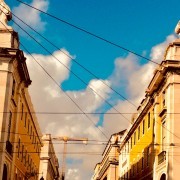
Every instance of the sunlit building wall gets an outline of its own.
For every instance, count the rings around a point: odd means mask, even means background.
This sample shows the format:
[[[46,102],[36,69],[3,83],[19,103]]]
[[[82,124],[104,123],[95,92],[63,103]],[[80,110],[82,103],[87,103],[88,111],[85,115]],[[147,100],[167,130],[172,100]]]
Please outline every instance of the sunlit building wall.
[[[106,146],[102,155],[103,157],[101,162],[97,164],[96,164],[93,177],[92,179],[95,180],[110,180],[115,179],[113,180],[118,180],[119,174],[119,167],[118,169],[119,163],[118,159],[119,155],[119,146],[120,140],[125,131],[125,130],[118,133],[112,134]]]
[[[137,114],[132,118],[132,124],[129,128],[127,133],[123,136],[120,151],[119,163],[120,179],[138,179],[149,180],[153,179],[160,180],[178,180],[180,175],[180,171],[178,170],[180,159],[178,145],[180,141],[180,122],[179,124],[180,114],[179,112],[180,104],[180,39],[177,39],[170,43],[164,55],[164,59],[156,69],[150,83],[147,88],[145,97],[139,106]]]
[[[39,179],[42,178],[50,180],[58,180],[59,178],[59,165],[58,160],[55,153],[54,147],[52,141],[51,136],[50,134],[46,134],[42,136],[43,147],[41,149],[40,160],[39,177]]]

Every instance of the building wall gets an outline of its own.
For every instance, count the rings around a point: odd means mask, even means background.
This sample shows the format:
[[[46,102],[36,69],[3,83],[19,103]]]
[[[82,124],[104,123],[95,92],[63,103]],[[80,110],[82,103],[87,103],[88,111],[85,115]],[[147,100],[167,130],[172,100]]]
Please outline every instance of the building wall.
[[[112,135],[103,153],[103,157],[101,162],[96,165],[94,174],[92,179],[95,180],[110,180],[115,179],[113,180],[118,180],[119,176],[119,167],[118,169],[119,164],[118,160],[119,154],[119,147],[118,143],[119,143],[121,138],[125,131],[125,130],[118,133]]]
[[[134,123],[127,134],[125,135],[124,140],[125,138],[123,145],[121,146],[121,150],[119,159],[120,163],[120,175],[121,179],[128,179],[126,178],[135,179],[140,179],[147,178],[147,175],[151,175],[152,173],[153,161],[152,163],[153,157],[153,125],[154,127],[153,121],[154,115],[152,103],[149,108],[145,111],[142,111],[138,117],[138,118],[134,120]],[[148,106],[148,98],[146,103],[145,101],[144,104],[141,104],[141,109]]]
[[[1,30],[0,33],[4,38],[0,38],[0,47],[3,43],[3,46],[3,48],[0,48],[0,113],[0,138],[2,143],[0,145],[0,162],[2,162],[0,165],[0,179],[2,179],[4,166],[7,167],[6,179],[15,179],[20,178],[37,179],[39,170],[40,154],[40,149],[42,145],[41,140],[41,133],[37,119],[34,113],[33,107],[28,91],[28,87],[31,82],[24,57],[23,52],[18,49],[18,35],[13,30],[9,31],[5,30]],[[5,40],[8,42],[4,44]]]
[[[41,153],[40,157],[41,157],[40,163],[39,174],[39,180],[42,176],[45,179],[52,180],[59,179],[59,167],[58,160],[55,154],[54,147],[52,143],[51,136],[50,134],[45,134],[47,135],[43,135],[42,139],[43,143],[43,147],[41,149]]]
[[[180,125],[179,121],[180,117],[179,111],[180,103],[180,69],[179,65],[180,59],[180,40],[178,39],[169,45],[165,54],[165,58],[157,68],[149,85],[146,92],[145,99],[141,103],[138,109],[138,111],[127,132],[122,138],[123,142],[120,148],[120,159],[119,161],[120,179],[156,179],[158,180],[163,179],[174,180],[179,179],[180,173],[178,169],[180,160],[178,145],[180,141]],[[145,123],[144,134],[143,131],[143,121]],[[150,122],[150,127],[148,127],[148,122]],[[138,137],[140,131],[139,139]]]

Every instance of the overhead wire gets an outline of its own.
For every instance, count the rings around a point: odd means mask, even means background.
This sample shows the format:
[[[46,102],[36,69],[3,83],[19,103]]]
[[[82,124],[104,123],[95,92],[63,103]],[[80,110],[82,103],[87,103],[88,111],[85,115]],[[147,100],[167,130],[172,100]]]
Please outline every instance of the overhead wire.
[[[40,43],[31,35],[25,30],[17,23],[13,20],[12,20],[14,23],[30,37],[39,45],[46,51],[50,54],[51,54],[53,58],[54,58],[60,63],[67,69],[77,78],[83,83],[87,85],[88,85],[83,79],[78,76],[69,68],[63,63],[55,56],[46,48]],[[126,117],[122,114],[114,107],[103,97],[92,88],[88,86],[88,88],[92,91],[102,99],[111,107],[122,116],[122,117],[130,122]],[[72,98],[64,91],[63,91],[65,94],[69,96],[72,101]],[[31,55],[33,54],[30,54],[31,58],[32,56],[34,60],[34,56]],[[26,51],[29,52],[26,50],[28,49],[23,46]],[[76,102],[76,104],[80,109],[80,107]],[[84,111],[83,112],[82,110],[83,114],[85,114]],[[48,75],[50,75],[49,72]],[[44,67],[43,69],[45,70]],[[74,99],[73,101],[75,102]],[[22,43],[21,44],[22,46]],[[52,77],[51,78],[52,80]],[[107,136],[106,137],[107,139]]]
[[[66,94],[66,95],[76,106],[81,111],[83,115],[85,115],[88,120],[93,123],[94,126],[98,129],[99,129],[99,130],[104,136],[104,137],[108,139],[107,135],[97,126],[96,127],[96,123],[86,114],[84,112],[78,104],[71,98],[67,92],[63,91],[62,92]],[[23,47],[29,54],[36,62],[36,63],[40,64],[39,65],[46,73],[56,84],[60,89],[59,85],[55,80],[47,71],[47,69],[46,71],[44,67],[43,69],[43,66],[34,58],[35,57],[31,55],[33,54],[30,54],[28,50],[24,47],[24,44]],[[22,43],[21,44],[22,46]]]
[[[131,123],[129,119],[128,119],[122,114],[114,107],[106,100],[99,94],[95,91],[94,90],[94,89],[89,87],[92,91],[96,93],[97,95],[103,99],[104,99],[105,102],[109,105],[117,112],[125,119],[129,121]],[[72,70],[71,70],[67,67],[66,66],[64,67],[68,68],[68,70],[80,80],[81,80],[81,82],[85,83],[87,86],[87,83],[76,75],[73,71],[72,73]],[[17,25],[25,32],[29,35],[29,33],[28,33],[14,21],[16,25]],[[42,46],[41,45],[38,41],[37,41],[30,35],[30,37],[34,39],[41,47],[44,47]],[[58,62],[60,62],[62,64],[56,57],[54,58],[58,60]],[[27,25],[27,23],[25,23],[25,24],[29,27],[31,26]],[[155,63],[159,65],[159,63],[156,63],[155,61]],[[20,20],[17,16],[16,17]],[[52,55],[51,51],[50,54]],[[129,102],[132,104],[134,103]],[[177,137],[179,136],[174,135]],[[136,52],[135,55],[137,55]],[[25,4],[27,5],[26,2]],[[167,130],[170,132],[168,129]],[[153,60],[152,62],[154,62]]]
[[[13,13],[12,13],[14,17],[15,17],[20,21],[26,25],[28,27],[35,32],[41,37],[54,47],[58,50],[62,52],[64,54],[71,59],[73,59],[73,63],[74,62],[77,64],[87,72],[94,77],[99,80],[105,85],[111,89],[111,90],[117,94],[123,99],[130,103],[133,106],[137,108],[137,107],[134,103],[129,100],[124,96],[121,94],[116,90],[109,85],[103,81],[96,75],[91,71],[77,61],[73,58],[69,54],[65,52],[56,45],[53,43],[47,38],[40,33],[25,22],[20,18]]]
[[[37,8],[24,2],[20,0],[16,0],[19,2],[31,8],[36,10],[53,18],[57,20],[62,22],[63,23],[68,25],[85,33],[92,36],[93,37],[94,37],[107,43],[117,47],[131,53],[142,58],[155,64],[159,65],[160,64],[152,60],[137,53],[131,50],[129,50],[129,49],[119,45],[111,41],[97,35],[89,31],[77,26],[78,25],[75,25],[64,20],[56,16],[49,13],[45,12],[44,11]]]
[[[104,145],[102,146],[109,144],[107,145],[114,147],[112,146],[117,146],[121,145],[122,142],[115,142],[117,143],[111,142],[111,143],[103,141],[93,140],[87,140],[87,144],[82,143],[78,142],[72,142],[70,141],[66,143],[69,145],[83,145],[87,146],[92,145],[98,145],[96,146],[101,145],[99,146]],[[143,146],[149,144],[148,146],[160,146],[169,147],[167,146],[173,147],[171,146],[176,147],[180,147],[180,143],[170,144],[172,143],[153,143],[147,142],[143,141],[145,142],[139,142],[136,144],[134,145],[139,146]],[[21,140],[21,144],[37,145],[37,143],[27,141],[27,140],[25,141]],[[63,145],[64,144],[63,140],[59,140],[62,142],[56,142],[52,140],[50,141],[53,141],[53,144]],[[10,141],[11,144],[16,144],[20,142]],[[7,143],[7,141],[3,142],[4,141],[0,141],[0,145],[1,144]],[[43,143],[47,141],[46,140],[44,141],[43,139]],[[132,149],[131,147],[130,149]]]
[[[84,111],[83,114],[85,114]],[[30,53],[30,55],[31,55],[31,54]]]
[[[76,106],[83,114],[84,115],[85,115],[88,120],[92,123],[93,123],[94,126],[98,129],[99,129],[99,130],[103,135],[106,139],[108,139],[107,135],[102,131],[90,117],[86,114],[84,112],[80,106],[73,100],[67,92],[63,91],[62,91]],[[60,88],[59,85],[56,81],[47,71],[34,57],[25,47],[22,43],[20,43],[21,45],[28,53],[35,61],[43,70],[51,79],[51,81],[52,79],[54,83]],[[2,22],[1,23],[6,27]]]
[[[32,36],[18,24],[13,20],[14,23],[27,34],[37,43],[44,49],[49,53],[52,55],[53,55],[54,58],[63,65],[64,64],[60,62],[62,61],[58,61],[60,60],[58,59],[48,50]],[[132,122],[128,119],[122,114],[106,100],[100,95],[96,93],[98,92],[94,91],[94,89],[90,88],[93,92],[94,92],[100,97],[105,100],[106,103],[108,104],[125,119],[130,123]],[[80,80],[84,83],[87,84],[85,81],[80,78],[66,66],[64,65],[67,69],[71,72]],[[166,129],[171,133],[173,133],[165,127],[162,127]],[[31,57],[32,57],[34,58],[31,53],[29,53]],[[26,51],[28,52],[28,50],[23,46]],[[180,139],[180,137],[178,137],[178,136],[174,134],[174,135]],[[81,113],[85,114],[84,111]],[[66,93],[65,91],[62,92]],[[98,129],[100,129],[99,126]],[[87,114],[86,115],[88,118]],[[97,127],[95,124],[94,125]],[[107,136],[106,137],[108,140]],[[22,43],[21,44],[22,46]],[[59,85],[58,86],[59,88]]]
[[[63,63],[57,58],[46,48],[40,43],[31,35],[25,30],[17,23],[13,20],[14,23],[22,30],[30,37],[39,45],[47,52],[50,54],[60,63],[67,69],[76,77],[82,82],[87,85],[88,85],[84,80],[79,77],[70,69]],[[95,93],[102,99],[111,107],[117,112],[125,119],[130,123],[132,122],[128,119],[122,114],[114,107],[105,99],[92,88],[90,86],[89,89],[90,89]],[[30,53],[29,54],[32,56]],[[84,115],[84,110],[83,113]]]
[[[19,111],[19,112],[14,111],[13,113],[13,111],[11,112],[3,111],[5,112],[0,112],[0,113],[5,114],[10,114],[8,113],[17,114],[24,114],[29,113],[33,114],[52,115],[62,115],[60,114],[64,115],[75,114],[75,115],[84,114],[81,112],[49,112],[41,111],[27,112],[23,112]],[[118,112],[84,112],[87,114],[97,115],[102,114],[116,115],[120,115],[119,114]],[[121,112],[121,114],[131,115],[136,113],[138,112]],[[167,113],[167,112],[164,114],[168,115],[172,115],[170,114],[176,115],[180,114],[180,112],[172,113],[174,112],[170,113],[172,112]],[[152,114],[160,114],[158,113],[149,113]],[[141,114],[145,115],[148,113],[143,113]]]
[[[61,64],[70,72],[78,79],[84,84],[87,85],[88,89],[89,89],[93,92],[99,97],[107,104],[111,107],[122,116],[122,117],[130,122],[129,119],[128,119],[112,105],[110,105],[112,104],[107,101],[109,100],[107,100],[101,95],[91,87],[81,78],[68,67],[63,63],[55,56],[45,47],[40,43],[31,35],[25,30],[17,23],[13,20],[12,20],[14,23],[30,37],[39,45],[46,51],[50,54],[53,55],[51,56]],[[67,94],[65,91],[64,92]],[[80,107],[79,104],[78,106]],[[84,110],[83,113],[84,115]]]
[[[80,154],[85,155],[102,155],[102,152],[89,151],[88,153],[88,151],[86,152],[82,151],[84,152],[80,151],[68,151],[70,152],[66,152],[66,154],[71,154],[82,155]],[[130,152],[122,153],[122,155],[147,155],[147,152],[142,152],[138,151],[136,152]],[[39,154],[41,153],[41,155],[43,154],[47,154],[47,152],[38,152],[32,151],[27,151],[27,153],[32,154]],[[172,153],[168,153],[168,156],[180,156],[180,151]],[[48,152],[50,154],[62,154],[65,152],[56,151],[58,152]],[[148,154],[149,156],[156,155],[157,155],[157,152],[150,152],[152,153]],[[21,151],[17,152],[18,151],[15,151],[11,153],[22,153]],[[115,157],[115,155],[111,155],[111,154],[107,157]],[[179,148],[180,148],[180,147],[176,147]],[[114,154],[113,152],[112,154]]]
[[[97,94],[97,92],[93,89],[89,87],[93,92],[94,92],[100,97],[105,100],[105,102],[109,105],[116,111],[117,111],[117,114],[119,114],[123,116],[124,118],[130,122],[123,114],[123,113],[120,112],[111,105],[108,101],[104,99],[101,95]],[[14,16],[24,23],[30,28],[40,35],[42,37],[47,40],[47,41],[53,45],[53,43],[52,43],[39,33],[35,30],[32,28],[26,23],[16,16]],[[135,105],[126,98],[124,98],[120,93],[119,95],[121,96],[130,103],[136,107]],[[79,79],[77,75],[75,74],[68,68],[68,70],[72,73]],[[83,80],[80,78],[81,81],[87,85],[87,83]],[[164,128],[171,133],[173,133],[165,127],[162,128]],[[22,29],[18,24],[14,21],[16,25],[17,25]],[[174,134],[174,135],[180,139],[180,137],[178,137],[178,136]],[[53,46],[56,47],[60,50],[57,46]],[[89,70],[85,68],[87,71]],[[62,64],[59,60],[58,61]],[[111,89],[114,91],[116,90]],[[50,51],[51,55],[52,55],[52,54]],[[95,77],[97,76],[95,75],[94,75]],[[107,85],[106,82],[105,85]],[[112,88],[109,86],[108,86],[108,87]],[[119,93],[117,92],[116,92],[117,94]],[[103,82],[102,80],[101,82]],[[32,36],[31,37],[32,39]]]

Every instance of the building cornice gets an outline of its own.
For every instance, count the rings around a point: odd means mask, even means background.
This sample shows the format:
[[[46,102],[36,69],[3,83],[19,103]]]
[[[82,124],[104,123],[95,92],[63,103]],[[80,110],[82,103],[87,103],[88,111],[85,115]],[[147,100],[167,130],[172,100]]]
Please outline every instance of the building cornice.
[[[22,81],[24,81],[26,87],[28,87],[31,83],[30,77],[29,74],[26,63],[26,58],[24,56],[23,51],[19,50],[20,49],[6,48],[0,48],[0,57],[2,58],[1,61],[4,60],[4,61],[11,60],[15,60],[16,58],[17,62],[17,69],[19,74]]]

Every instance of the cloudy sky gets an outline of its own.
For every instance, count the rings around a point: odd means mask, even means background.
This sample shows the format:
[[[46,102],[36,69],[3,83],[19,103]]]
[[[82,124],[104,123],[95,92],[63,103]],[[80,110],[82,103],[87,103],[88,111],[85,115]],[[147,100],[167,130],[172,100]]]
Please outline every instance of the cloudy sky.
[[[14,14],[13,19],[15,22],[10,23],[15,30],[19,32],[20,40],[22,44],[21,48],[25,53],[32,84],[29,90],[36,112],[42,112],[37,114],[40,125],[43,133],[49,133],[53,136],[66,136],[74,138],[87,138],[90,140],[87,145],[69,142],[67,151],[66,174],[67,180],[78,180],[91,179],[95,165],[100,161],[104,146],[111,134],[123,130],[128,127],[133,112],[136,112],[136,108],[144,97],[145,91],[157,65],[142,58],[94,37],[58,20],[24,5],[14,0],[6,0]],[[175,39],[174,28],[179,19],[179,11],[180,3],[178,0],[150,1],[133,1],[129,0],[123,1],[93,0],[89,1],[75,0],[27,0],[26,3],[63,20],[97,35],[158,63],[162,61],[164,52],[167,45]],[[62,142],[54,142],[56,151],[61,165],[62,153]],[[49,40],[53,44],[50,44],[37,34],[33,29]],[[29,25],[32,29],[23,24],[21,20]],[[27,31],[31,36],[27,35]],[[54,44],[57,48],[51,45]],[[36,43],[32,37],[37,41]]]

